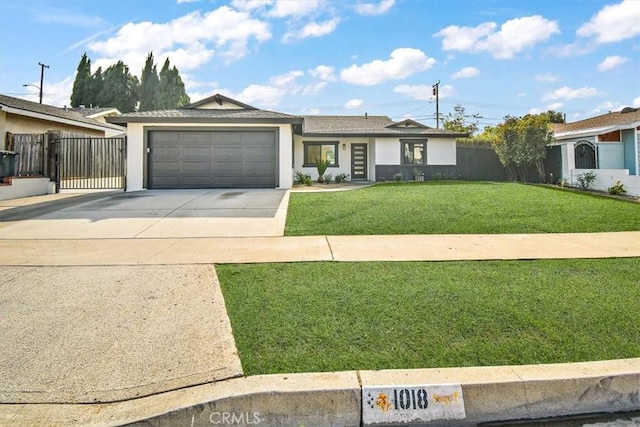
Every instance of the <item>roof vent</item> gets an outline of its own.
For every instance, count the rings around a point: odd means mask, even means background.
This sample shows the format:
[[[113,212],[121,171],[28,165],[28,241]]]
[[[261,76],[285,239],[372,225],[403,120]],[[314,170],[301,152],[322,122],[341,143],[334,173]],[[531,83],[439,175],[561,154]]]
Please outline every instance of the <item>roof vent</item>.
[[[368,113],[365,112],[365,119],[368,119]]]
[[[639,110],[640,108],[639,108],[626,107],[622,109],[620,113],[622,114],[635,112]]]

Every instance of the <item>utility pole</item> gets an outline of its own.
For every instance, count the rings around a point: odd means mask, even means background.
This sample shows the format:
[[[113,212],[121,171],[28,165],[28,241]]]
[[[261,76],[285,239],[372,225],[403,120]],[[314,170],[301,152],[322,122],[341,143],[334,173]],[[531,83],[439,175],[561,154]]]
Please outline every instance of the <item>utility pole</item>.
[[[38,63],[41,68],[41,72],[39,97],[40,104],[42,104],[43,98],[43,86],[44,72],[44,68],[49,68],[49,65],[46,65],[41,62]]]
[[[439,87],[440,81],[439,81],[432,86],[433,90],[433,94],[436,98],[436,128],[439,129]]]

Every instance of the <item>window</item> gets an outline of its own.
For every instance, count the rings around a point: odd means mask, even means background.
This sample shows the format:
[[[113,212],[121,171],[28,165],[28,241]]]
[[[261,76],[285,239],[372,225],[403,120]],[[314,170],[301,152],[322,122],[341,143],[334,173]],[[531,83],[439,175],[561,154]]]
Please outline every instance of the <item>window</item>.
[[[338,167],[338,142],[304,142],[304,167],[316,167],[318,159],[328,160],[330,167]]]
[[[414,141],[401,140],[402,154],[402,160],[403,164],[407,164],[426,165],[426,140]]]

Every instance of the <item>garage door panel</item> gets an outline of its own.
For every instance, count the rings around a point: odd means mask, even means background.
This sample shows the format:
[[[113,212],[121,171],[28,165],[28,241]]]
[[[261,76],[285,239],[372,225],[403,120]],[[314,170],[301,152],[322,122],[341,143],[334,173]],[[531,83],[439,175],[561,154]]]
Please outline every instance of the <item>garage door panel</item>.
[[[191,132],[180,132],[178,133],[182,143],[187,144],[196,144],[209,146],[211,143],[212,137],[210,132],[201,132],[193,131]]]
[[[272,188],[276,186],[276,134],[272,131],[253,131],[249,130],[227,131],[150,131],[148,141],[151,152],[149,156],[149,188],[208,188],[261,187]]]
[[[208,147],[186,146],[182,148],[182,156],[186,158],[206,158],[208,159],[212,157],[213,151],[213,147]]]
[[[212,166],[210,161],[183,161],[182,168],[185,172],[189,172],[196,175],[200,172],[209,175],[212,170]]]

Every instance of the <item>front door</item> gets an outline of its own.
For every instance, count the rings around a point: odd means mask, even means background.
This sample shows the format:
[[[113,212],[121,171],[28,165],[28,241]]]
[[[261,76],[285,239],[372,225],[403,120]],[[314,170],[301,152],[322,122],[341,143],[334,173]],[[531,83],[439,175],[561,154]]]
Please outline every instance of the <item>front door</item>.
[[[367,159],[367,144],[351,144],[351,178],[355,180],[368,180],[367,169],[368,162]]]

